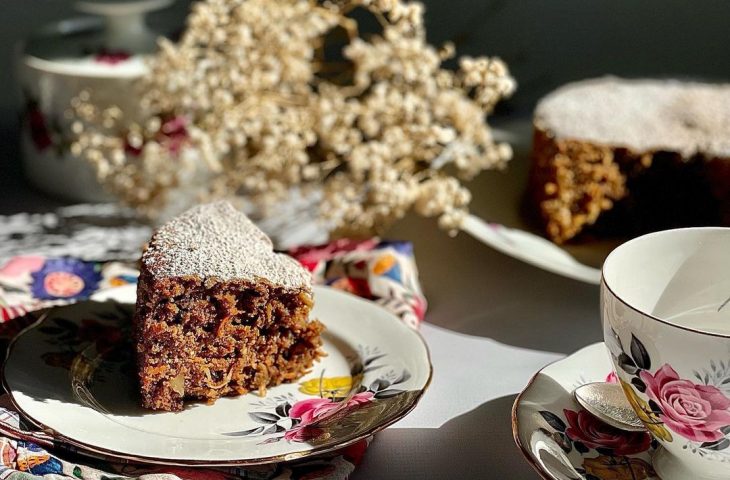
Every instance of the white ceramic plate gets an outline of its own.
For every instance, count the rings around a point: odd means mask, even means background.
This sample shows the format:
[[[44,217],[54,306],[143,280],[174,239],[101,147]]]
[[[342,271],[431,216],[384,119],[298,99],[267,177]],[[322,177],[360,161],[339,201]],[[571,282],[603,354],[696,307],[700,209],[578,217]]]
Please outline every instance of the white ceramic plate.
[[[26,418],[60,442],[91,452],[124,459],[179,465],[249,465],[296,459],[341,448],[389,426],[412,410],[431,380],[431,367],[428,351],[420,335],[381,307],[351,295],[324,287],[315,288],[315,307],[312,314],[328,327],[323,337],[326,356],[299,382],[270,388],[265,398],[254,394],[220,399],[212,405],[193,403],[180,413],[154,412],[139,408],[131,345],[127,342],[134,288],[122,287],[97,298],[106,302],[86,302],[52,310],[45,319],[19,336],[11,347],[2,378],[17,408]]]
[[[575,388],[586,383],[609,380],[612,369],[606,346],[602,342],[587,347],[546,367],[535,375],[523,392],[516,399],[512,414],[512,424],[514,439],[528,461],[545,480],[659,480],[652,469],[650,456],[656,445],[647,432],[626,432],[618,430],[605,424],[580,407],[574,399],[572,393]]]

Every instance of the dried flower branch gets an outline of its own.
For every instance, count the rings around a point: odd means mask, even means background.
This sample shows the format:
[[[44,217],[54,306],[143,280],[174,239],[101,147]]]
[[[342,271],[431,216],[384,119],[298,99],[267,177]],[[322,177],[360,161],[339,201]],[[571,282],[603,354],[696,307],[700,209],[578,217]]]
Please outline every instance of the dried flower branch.
[[[141,97],[138,113],[95,108],[87,97],[73,103],[77,118],[75,152],[85,155],[95,167],[101,182],[126,202],[152,213],[171,201],[172,190],[197,188],[203,198],[243,194],[262,205],[279,200],[293,187],[317,186],[323,190],[321,214],[341,232],[360,233],[382,230],[411,209],[425,216],[438,216],[442,228],[457,229],[470,201],[470,193],[458,180],[469,179],[485,169],[503,167],[512,155],[509,145],[494,142],[485,117],[500,99],[511,94],[516,86],[502,61],[495,58],[461,58],[458,71],[444,69],[441,62],[454,56],[453,45],[438,50],[427,43],[421,3],[392,0],[309,1],[305,0],[208,0],[195,4],[185,32],[178,44],[162,39],[159,52],[150,60],[150,72],[140,81]],[[357,10],[375,15],[383,30],[367,36],[360,31],[352,13]],[[340,31],[347,41],[339,59],[327,60],[328,39]]]

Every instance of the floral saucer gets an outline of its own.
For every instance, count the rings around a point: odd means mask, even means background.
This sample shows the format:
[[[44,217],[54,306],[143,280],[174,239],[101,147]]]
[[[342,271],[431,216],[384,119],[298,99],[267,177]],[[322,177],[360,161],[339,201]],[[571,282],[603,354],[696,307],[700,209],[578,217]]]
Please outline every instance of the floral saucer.
[[[545,480],[659,480],[651,465],[651,454],[657,445],[647,432],[626,432],[607,425],[580,407],[574,399],[572,393],[575,388],[586,383],[601,381],[616,381],[605,344],[598,343],[582,349],[566,358],[553,363],[537,373],[516,400],[512,412],[512,424],[514,439],[528,461]]]
[[[432,369],[427,348],[420,335],[383,308],[349,294],[316,286],[313,315],[328,327],[323,336],[325,356],[310,373],[297,382],[270,388],[265,398],[254,394],[220,399],[213,404],[192,403],[183,412],[152,412],[139,407],[131,346],[128,340],[134,290],[133,286],[108,290],[103,302],[91,301],[54,309],[44,319],[20,335],[11,345],[3,374],[4,385],[21,414],[44,432],[38,440],[120,459],[176,465],[251,465],[302,458],[339,449],[369,436],[399,420],[413,409],[430,382]]]

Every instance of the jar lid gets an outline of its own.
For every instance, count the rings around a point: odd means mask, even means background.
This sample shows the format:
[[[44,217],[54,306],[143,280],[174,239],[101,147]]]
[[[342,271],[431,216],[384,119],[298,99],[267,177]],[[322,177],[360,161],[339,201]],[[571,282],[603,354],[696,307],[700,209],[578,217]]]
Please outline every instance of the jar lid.
[[[176,0],[84,0],[76,2],[75,6],[79,11],[97,16],[68,19],[46,26],[31,36],[25,43],[25,63],[32,68],[43,71],[72,76],[128,78],[140,76],[146,71],[144,57],[155,51],[157,38],[163,33],[152,31],[145,22],[145,16],[149,12],[170,6]]]

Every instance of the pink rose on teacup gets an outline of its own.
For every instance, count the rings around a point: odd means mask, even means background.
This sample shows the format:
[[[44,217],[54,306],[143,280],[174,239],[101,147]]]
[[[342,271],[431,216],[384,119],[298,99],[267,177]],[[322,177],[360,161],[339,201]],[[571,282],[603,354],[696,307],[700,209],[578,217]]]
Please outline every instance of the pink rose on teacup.
[[[699,385],[687,380],[680,379],[678,373],[666,363],[653,375],[646,371],[640,371],[640,378],[647,386],[646,395],[658,405],[661,410],[660,418],[666,426],[678,434],[692,441],[699,442],[716,442],[725,436],[720,430],[730,424],[730,399],[717,388],[710,385]]]

